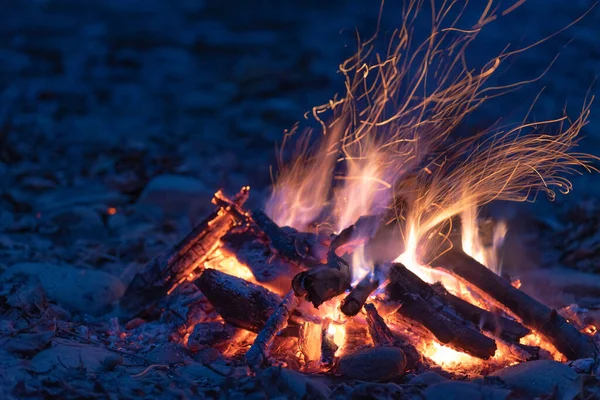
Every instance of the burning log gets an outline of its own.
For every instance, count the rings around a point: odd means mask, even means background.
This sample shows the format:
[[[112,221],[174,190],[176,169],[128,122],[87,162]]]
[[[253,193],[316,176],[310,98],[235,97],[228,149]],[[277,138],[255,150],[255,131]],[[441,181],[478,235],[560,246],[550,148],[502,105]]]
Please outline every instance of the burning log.
[[[352,277],[350,265],[342,258],[336,254],[336,250],[347,244],[352,240],[357,238],[361,240],[367,237],[367,228],[375,225],[375,221],[379,220],[380,216],[368,216],[359,218],[358,222],[345,229],[333,239],[327,254],[327,263],[300,273],[294,277],[292,284],[293,289],[298,296],[304,296],[317,308],[324,302],[343,293],[350,288]]]
[[[294,275],[298,273],[298,268],[279,255],[273,252],[267,243],[260,235],[260,233],[246,227],[236,227],[231,230],[221,239],[223,246],[221,250],[223,254],[233,257],[249,269],[257,282],[281,293],[287,292],[290,288],[290,283]]]
[[[124,310],[137,314],[166,295],[178,284],[185,280],[192,271],[201,264],[218,248],[220,238],[235,225],[240,223],[245,214],[238,208],[248,199],[249,187],[245,187],[231,200],[227,199],[220,190],[214,196],[213,201],[219,208],[193,228],[179,243],[155,257],[145,266],[143,270],[136,274],[126,291],[120,303]]]
[[[437,268],[443,268],[462,280],[469,283],[489,296],[507,308],[522,320],[524,324],[536,330],[548,340],[563,354],[570,360],[582,358],[595,357],[598,351],[591,338],[580,332],[555,311],[549,308],[513,286],[506,280],[491,271],[458,248],[451,248],[432,260],[428,260],[427,264]]]
[[[344,292],[350,288],[351,273],[349,265],[342,260],[337,266],[327,265],[322,265],[300,273],[293,278],[292,285],[295,292],[298,296],[304,296],[317,308],[324,302]]]
[[[373,341],[376,346],[389,346],[401,348],[406,357],[407,365],[407,369],[413,370],[423,365],[423,358],[417,349],[412,345],[408,339],[399,334],[393,332],[387,325],[376,309],[374,305],[369,303],[364,306],[368,318],[366,318],[370,335],[372,337]]]
[[[459,314],[484,330],[492,333],[496,336],[510,342],[518,343],[519,339],[525,336],[531,332],[530,330],[518,322],[501,316],[497,313],[494,313],[480,308],[448,292],[439,282],[431,286],[436,293],[452,306]]]
[[[261,286],[248,282],[243,279],[212,269],[206,269],[195,282],[196,286],[201,290],[224,320],[238,327],[257,333],[265,326],[269,317],[276,309],[281,302],[281,297]]]
[[[304,265],[308,267],[316,266],[322,263],[312,253],[311,245],[305,238],[301,239],[288,233],[269,218],[263,210],[254,210],[252,213],[252,219],[258,227],[268,239],[272,248],[279,254],[289,260],[294,264],[299,265]],[[315,237],[314,244],[317,242]]]
[[[375,272],[366,275],[347,296],[343,301],[341,307],[341,311],[348,316],[353,316],[357,315],[372,292],[374,292],[379,286],[380,282]]]
[[[401,264],[393,264],[389,273],[390,282],[386,288],[389,297],[393,300],[402,302],[402,306],[398,311],[402,316],[417,322],[433,334],[441,343],[479,358],[487,359],[493,356],[496,350],[496,345],[494,340],[477,331],[474,325],[458,316],[449,304],[436,294],[434,290],[427,284]]]
[[[298,347],[304,358],[305,363],[308,363],[319,360],[321,349],[321,325],[313,322],[305,322],[300,325]]]
[[[274,340],[276,335],[287,326],[288,320],[291,314],[298,305],[298,299],[292,290],[290,291],[271,315],[265,325],[259,333],[254,342],[246,354],[246,361],[251,370],[256,372],[259,368],[265,365],[267,358],[267,353]]]
[[[335,358],[335,354],[339,348],[335,342],[333,333],[329,330],[330,323],[326,323],[322,325],[321,338],[321,361],[322,365],[328,368],[334,365]]]

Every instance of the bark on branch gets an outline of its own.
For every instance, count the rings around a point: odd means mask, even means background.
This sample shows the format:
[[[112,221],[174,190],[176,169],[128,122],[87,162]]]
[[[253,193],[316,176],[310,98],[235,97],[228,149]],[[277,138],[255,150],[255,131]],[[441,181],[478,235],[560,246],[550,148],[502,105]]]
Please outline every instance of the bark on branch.
[[[506,280],[491,271],[458,248],[444,249],[438,257],[422,260],[427,264],[435,268],[441,268],[449,272],[458,278],[468,283],[489,296],[508,309],[523,321],[525,325],[532,328],[541,334],[548,340],[563,354],[570,360],[582,358],[596,357],[598,351],[591,338],[580,332],[555,311],[549,308],[513,286]]]
[[[449,304],[436,294],[431,287],[401,264],[393,264],[389,274],[390,282],[386,288],[389,299],[396,301],[400,301],[402,305],[398,312],[404,317],[419,323],[434,335],[441,343],[479,358],[487,359],[494,355],[497,347],[494,340],[477,331],[475,326],[469,321],[462,319]]]

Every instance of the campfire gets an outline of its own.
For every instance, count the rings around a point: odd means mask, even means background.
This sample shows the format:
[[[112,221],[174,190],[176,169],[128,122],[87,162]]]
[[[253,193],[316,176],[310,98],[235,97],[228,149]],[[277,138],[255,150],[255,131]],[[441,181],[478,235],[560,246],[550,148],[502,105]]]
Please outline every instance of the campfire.
[[[560,117],[553,120],[507,126],[498,125],[467,136],[456,137],[461,121],[484,101],[522,83],[499,88],[486,86],[486,82],[510,57],[524,50],[504,52],[478,70],[467,68],[466,49],[479,32],[499,14],[510,12],[486,7],[475,26],[466,26],[458,19],[451,23],[452,5],[444,5],[434,17],[431,35],[422,43],[415,43],[410,26],[418,12],[418,2],[407,2],[402,26],[393,34],[386,56],[375,53],[377,36],[360,43],[358,52],[339,67],[346,80],[346,95],[312,109],[322,134],[316,141],[312,132],[287,132],[281,150],[295,143],[296,151],[287,159],[283,150],[272,190],[264,209],[250,210],[244,206],[251,192],[247,186],[230,198],[219,190],[212,199],[216,209],[175,246],[160,254],[135,276],[120,304],[135,316],[162,312],[164,298],[199,291],[203,297],[188,306],[187,322],[172,333],[175,340],[194,350],[213,346],[232,359],[242,362],[255,372],[272,364],[309,373],[331,374],[381,382],[411,372],[433,369],[453,374],[488,374],[502,368],[534,359],[572,360],[597,357],[595,328],[567,318],[519,289],[520,282],[504,278],[498,252],[511,228],[505,221],[479,218],[477,210],[495,200],[526,201],[544,192],[549,196],[568,193],[572,186],[564,176],[580,168],[592,170],[593,156],[572,152],[581,128],[586,124],[591,101],[586,102],[577,118]],[[198,308],[211,318],[196,318]]]

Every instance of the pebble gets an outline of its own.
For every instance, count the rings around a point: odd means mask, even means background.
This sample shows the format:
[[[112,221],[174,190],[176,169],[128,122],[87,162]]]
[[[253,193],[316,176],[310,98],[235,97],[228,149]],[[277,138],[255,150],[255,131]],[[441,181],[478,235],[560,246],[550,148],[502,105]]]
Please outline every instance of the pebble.
[[[376,382],[392,380],[400,377],[404,374],[406,366],[406,357],[401,349],[393,347],[375,347],[357,351],[344,356],[340,359],[336,372],[341,375],[349,379],[361,380],[371,382]]]

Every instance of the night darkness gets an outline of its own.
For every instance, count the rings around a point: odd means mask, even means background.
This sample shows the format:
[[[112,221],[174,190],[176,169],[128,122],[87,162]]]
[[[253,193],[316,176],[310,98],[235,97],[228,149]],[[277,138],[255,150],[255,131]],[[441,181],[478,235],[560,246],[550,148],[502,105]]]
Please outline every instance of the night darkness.
[[[278,154],[289,163],[294,146],[277,151],[287,131],[297,129],[295,139],[308,128],[316,129],[312,142],[322,139],[310,110],[346,91],[339,65],[357,51],[357,34],[366,39],[378,31],[374,52],[384,53],[402,17],[403,0],[386,0],[380,16],[380,3],[372,0],[287,1],[151,0],[0,0],[0,398],[104,399],[131,398],[349,398],[364,399],[511,398],[564,398],[592,399],[600,395],[598,355],[569,357],[570,363],[531,366],[515,373],[487,379],[439,366],[401,367],[379,354],[372,358],[385,372],[361,375],[364,359],[339,361],[339,354],[315,370],[287,355],[257,366],[244,364],[244,352],[253,344],[246,330],[258,332],[287,292],[317,297],[313,289],[290,287],[294,275],[303,268],[315,272],[302,286],[321,279],[319,267],[329,272],[333,258],[327,250],[338,231],[322,216],[332,208],[329,203],[310,226],[279,229],[267,203],[277,171]],[[451,144],[495,124],[514,123],[552,119],[567,113],[574,120],[588,100],[600,94],[600,7],[586,0],[555,1],[529,0],[504,16],[500,14],[518,0],[496,1],[499,17],[484,27],[465,53],[465,61],[477,71],[502,51],[536,45],[502,63],[485,85],[489,88],[532,79],[530,83],[485,103],[463,120],[447,139]],[[551,308],[582,329],[600,325],[600,173],[581,173],[570,178],[575,190],[550,202],[543,193],[532,203],[493,202],[482,209],[480,217],[509,226],[498,252],[503,278]],[[249,301],[248,311],[260,324],[242,322],[222,308],[207,293],[217,292],[199,266],[161,278],[139,278],[156,255],[196,234],[215,209],[227,210],[229,220],[205,225],[221,232],[205,267],[216,268],[218,257],[230,257],[245,265],[267,263],[243,278],[274,291],[246,298],[237,283],[225,283],[230,301]],[[595,100],[575,151],[600,156],[600,108]],[[447,1],[425,1],[409,35],[419,44],[429,36],[432,11]],[[471,1],[456,27],[470,29],[485,7],[485,2]],[[272,353],[283,352],[286,334],[298,341],[301,329],[291,323],[276,339]],[[401,357],[412,354],[393,340],[381,344],[369,338],[368,346],[402,348]],[[519,380],[523,375],[544,381],[532,389]],[[130,293],[136,284],[144,294],[125,305]],[[248,200],[233,196],[248,184],[251,188]],[[393,234],[374,229],[368,237]],[[246,211],[266,209],[252,219]],[[469,321],[477,332],[485,324]],[[371,337],[365,325],[358,336]],[[458,387],[446,379],[465,381]],[[394,299],[408,305],[407,296]],[[438,340],[438,332],[424,323]],[[504,315],[494,307],[489,314]],[[181,248],[168,257],[180,257]]]

